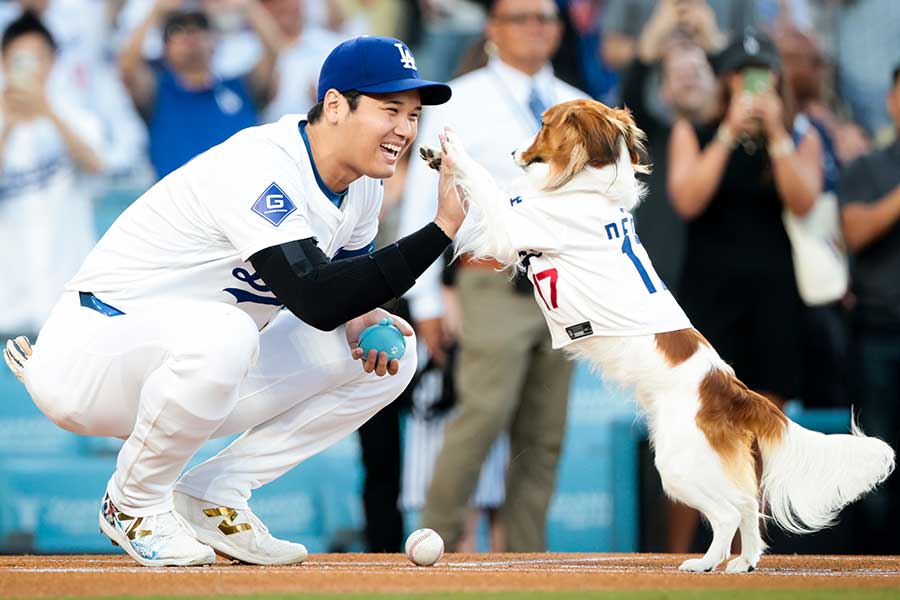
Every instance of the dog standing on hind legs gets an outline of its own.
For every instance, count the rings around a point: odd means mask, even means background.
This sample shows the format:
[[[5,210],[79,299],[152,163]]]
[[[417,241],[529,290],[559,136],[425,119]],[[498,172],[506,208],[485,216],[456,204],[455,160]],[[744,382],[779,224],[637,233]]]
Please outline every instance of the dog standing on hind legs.
[[[514,159],[526,172],[511,197],[501,191],[490,175],[467,155],[450,129],[441,136],[442,151],[423,147],[420,155],[433,166],[449,160],[459,190],[472,210],[457,238],[456,250],[526,270],[553,337],[554,346],[602,371],[605,379],[632,390],[648,424],[658,470],[667,495],[700,511],[712,526],[713,540],[704,557],[686,560],[680,568],[686,571],[711,571],[729,557],[732,537],[740,530],[742,552],[727,564],[726,573],[752,572],[766,548],[760,532],[760,501],[764,501],[776,525],[798,534],[828,527],[842,508],[885,480],[894,468],[894,452],[887,443],[864,435],[854,424],[849,435],[823,435],[794,424],[771,401],[746,387],[700,333],[696,331],[656,273],[635,232],[631,212],[644,192],[634,173],[648,171],[641,161],[643,135],[627,111],[614,109],[588,99],[558,104],[544,112],[542,129],[525,149],[514,152]],[[759,445],[763,469],[761,482],[756,479],[753,440]]]

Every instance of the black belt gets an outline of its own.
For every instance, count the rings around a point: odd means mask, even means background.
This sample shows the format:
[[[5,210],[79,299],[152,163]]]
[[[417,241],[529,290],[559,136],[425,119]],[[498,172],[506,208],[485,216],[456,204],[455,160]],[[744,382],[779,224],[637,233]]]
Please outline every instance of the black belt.
[[[103,302],[94,296],[94,294],[89,292],[79,292],[80,302],[81,306],[91,309],[110,317],[124,315],[125,313]]]

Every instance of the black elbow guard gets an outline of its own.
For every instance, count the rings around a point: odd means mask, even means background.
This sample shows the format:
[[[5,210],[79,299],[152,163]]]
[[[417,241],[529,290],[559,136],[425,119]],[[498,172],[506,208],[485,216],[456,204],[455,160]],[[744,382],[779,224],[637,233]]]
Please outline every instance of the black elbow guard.
[[[435,224],[430,225],[373,254],[333,261],[329,261],[313,238],[295,241],[264,249],[250,257],[250,262],[277,298],[301,320],[321,330],[330,330],[383,304],[402,295],[415,283],[415,279],[435,260],[439,257],[450,241]]]

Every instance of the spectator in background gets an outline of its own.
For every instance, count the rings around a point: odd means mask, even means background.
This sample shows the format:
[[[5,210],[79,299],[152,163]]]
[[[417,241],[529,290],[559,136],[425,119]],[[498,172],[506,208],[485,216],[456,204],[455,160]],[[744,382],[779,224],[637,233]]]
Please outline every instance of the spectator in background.
[[[404,448],[400,506],[403,511],[417,513],[424,509],[428,489],[433,478],[436,460],[442,448],[447,423],[453,416],[452,410],[456,402],[455,381],[455,365],[458,352],[455,348],[448,350],[444,365],[439,365],[435,359],[427,357],[427,350],[420,346],[420,368],[413,382],[411,393],[411,410],[405,422],[403,442]],[[509,459],[509,440],[505,432],[491,448],[480,469],[478,481],[465,514],[462,534],[456,545],[456,552],[470,553],[479,551],[479,526],[483,518],[488,530],[488,552],[502,552],[506,550],[505,533],[499,513],[505,499],[506,470]],[[455,265],[451,264],[444,272],[443,281],[446,287],[444,321],[449,322],[460,318],[458,302],[451,286]],[[461,323],[448,324],[448,329],[455,332],[461,331]]]
[[[883,75],[891,71],[900,53],[900,3],[895,0],[842,0],[837,2],[838,12],[835,19],[836,55],[839,93],[851,106],[853,119],[865,127],[874,138],[883,135],[889,137],[894,130],[891,119],[885,109],[884,99],[891,86]]]
[[[864,130],[857,123],[845,119],[829,105],[829,99],[833,100],[836,90],[832,89],[833,79],[829,72],[830,65],[821,43],[814,33],[788,26],[776,30],[775,39],[784,67],[785,79],[792,92],[798,111],[808,116],[832,145],[837,166],[845,165],[871,150],[871,145]],[[837,173],[833,170],[826,170],[826,177],[834,183]]]
[[[638,126],[647,133],[647,146],[653,170],[647,178],[648,195],[635,212],[641,233],[641,240],[651,257],[660,276],[670,289],[677,293],[684,254],[685,221],[674,212],[666,191],[668,140],[674,118],[683,118],[697,126],[713,120],[717,106],[716,79],[706,54],[719,51],[725,38],[716,25],[714,13],[704,2],[693,3],[679,13],[675,2],[668,0],[659,4],[639,37],[637,57],[622,74],[622,103],[631,110]],[[690,29],[681,26],[683,22],[694,23]]]
[[[304,3],[304,11],[305,19],[313,26],[329,30],[347,38],[373,34],[370,12],[374,5],[384,3],[389,0],[315,0]]]
[[[900,134],[890,146],[863,157],[850,165],[841,175],[838,187],[844,235],[854,258],[852,265],[852,285],[856,300],[853,316],[853,335],[858,358],[855,367],[859,383],[855,406],[860,425],[868,433],[888,441],[896,451],[900,448]],[[900,554],[900,523],[896,517],[900,504],[900,480],[895,477],[889,479],[880,489],[861,501],[862,527],[859,538],[865,542],[865,553]],[[892,85],[886,100],[887,109],[893,118],[896,133],[900,133],[900,64],[893,71]]]
[[[160,179],[198,154],[223,141],[239,130],[258,123],[260,111],[272,97],[275,66],[282,44],[282,38],[270,14],[255,0],[231,0],[232,5],[246,18],[263,43],[264,53],[253,69],[244,77],[221,79],[212,72],[211,61],[216,42],[208,18],[204,12],[178,10],[181,0],[156,0],[150,13],[135,31],[120,56],[120,73],[139,112],[148,124],[151,162]],[[143,42],[148,30],[163,22],[164,58],[156,63],[147,62],[142,55]]]
[[[793,96],[798,114],[794,125],[795,137],[810,127],[814,128],[822,141],[823,169],[823,193],[816,201],[816,230],[832,236],[830,251],[840,256],[840,265],[846,275],[846,249],[840,232],[839,217],[835,195],[839,169],[868,150],[868,141],[860,127],[842,119],[832,111],[826,102],[828,78],[828,62],[817,38],[792,26],[782,26],[776,32],[775,39],[782,59],[785,81]],[[821,406],[846,408],[850,404],[846,389],[849,343],[845,311],[842,303],[846,290],[836,286],[827,299],[817,292],[818,298],[808,301],[804,312],[805,334],[804,350],[805,372],[802,396],[807,407]],[[817,259],[797,252],[803,248],[795,247],[795,269],[800,273],[805,266],[798,261]],[[818,269],[828,269],[830,264],[821,260]],[[833,272],[832,281],[838,281],[839,274]]]
[[[316,91],[319,69],[330,51],[345,38],[328,30],[312,26],[304,22],[303,11],[304,2],[300,0],[262,0],[262,5],[270,12],[278,26],[286,44],[281,53],[277,64],[278,84],[275,96],[264,112],[264,120],[268,122],[275,121],[285,114],[304,112],[316,102]]]
[[[66,95],[48,94],[47,83],[54,64],[55,43],[51,34],[33,12],[25,12],[5,29],[0,43],[4,82],[0,110],[0,237],[7,248],[16,250],[4,253],[0,266],[4,274],[0,292],[0,331],[37,331],[55,303],[64,284],[75,272],[95,241],[91,199],[83,190],[81,175],[100,171],[101,124],[96,117],[73,104]]]
[[[591,97],[610,105],[615,104],[617,79],[615,72],[602,61],[598,49],[601,43],[599,23],[606,4],[605,0],[561,0],[562,11],[568,14],[574,32],[573,49],[577,54],[582,71],[585,90]]]
[[[146,154],[147,136],[146,127],[134,109],[109,53],[109,24],[107,20],[105,0],[17,0],[0,4],[0,30],[28,9],[39,17],[50,32],[57,45],[54,66],[47,83],[49,96],[64,95],[72,102],[76,102],[102,121],[103,141],[100,150],[106,178],[103,183],[115,183],[130,182],[141,175],[146,175]]]
[[[484,1],[468,0],[417,0],[421,11],[424,31],[419,47],[416,52],[421,69],[441,82],[454,76],[457,65],[470,45],[477,39],[484,26],[485,18]]]
[[[444,446],[438,456],[421,523],[441,533],[450,551],[457,548],[462,535],[464,518],[487,453],[503,432],[509,432],[511,461],[507,475],[505,502],[499,513],[506,535],[508,552],[544,551],[546,516],[556,479],[556,471],[564,435],[571,365],[561,353],[553,353],[549,336],[527,280],[510,281],[507,274],[496,272],[497,264],[461,259],[457,280],[462,326],[457,374],[458,407],[445,432]],[[552,0],[496,0],[491,7],[485,35],[496,52],[488,65],[453,81],[454,95],[449,103],[426,116],[419,139],[431,144],[445,125],[453,126],[471,153],[503,186],[522,174],[510,157],[510,151],[537,132],[544,108],[585,94],[556,78],[549,63],[560,42],[561,28],[557,6]],[[444,331],[439,267],[433,266],[409,294],[413,319],[432,357],[442,361],[448,341]],[[420,160],[410,166],[401,234],[411,229],[430,204],[421,193],[431,185],[433,175]]]
[[[759,21],[758,26],[770,32],[774,32],[781,28],[789,26],[811,31],[815,25],[815,12],[821,8],[813,4],[825,4],[819,0],[755,0],[757,17]]]
[[[603,35],[602,56],[607,65],[617,70],[625,69],[636,57],[638,50],[638,41],[642,31],[651,18],[657,4],[670,4],[677,16],[680,27],[692,34],[700,25],[695,19],[702,16],[702,12],[691,8],[697,5],[708,5],[715,15],[715,21],[727,38],[744,31],[747,27],[756,25],[758,20],[755,0],[608,0],[607,7],[603,12],[600,24]]]
[[[696,126],[681,118],[675,123],[670,142],[668,187],[675,210],[689,222],[687,252],[681,298],[686,313],[747,384],[780,405],[797,395],[799,298],[793,273],[790,244],[781,217],[784,207],[800,216],[807,212],[822,189],[822,148],[818,134],[812,129],[795,145],[791,135],[794,113],[785,95],[777,49],[765,34],[749,32],[732,42],[716,60],[724,100],[720,118],[708,126]]]

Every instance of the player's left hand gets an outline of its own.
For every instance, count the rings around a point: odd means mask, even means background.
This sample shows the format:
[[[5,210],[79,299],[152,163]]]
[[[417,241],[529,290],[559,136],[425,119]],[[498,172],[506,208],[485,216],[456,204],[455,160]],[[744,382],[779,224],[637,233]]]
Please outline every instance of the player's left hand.
[[[375,372],[379,377],[386,374],[395,375],[399,370],[399,363],[397,359],[388,360],[388,355],[384,352],[379,353],[372,349],[367,356],[363,356],[363,351],[359,347],[359,338],[363,330],[372,325],[378,324],[383,318],[390,318],[404,336],[413,336],[413,329],[408,322],[382,309],[378,308],[352,320],[346,323],[346,334],[353,358],[362,361],[364,371],[368,373]]]

